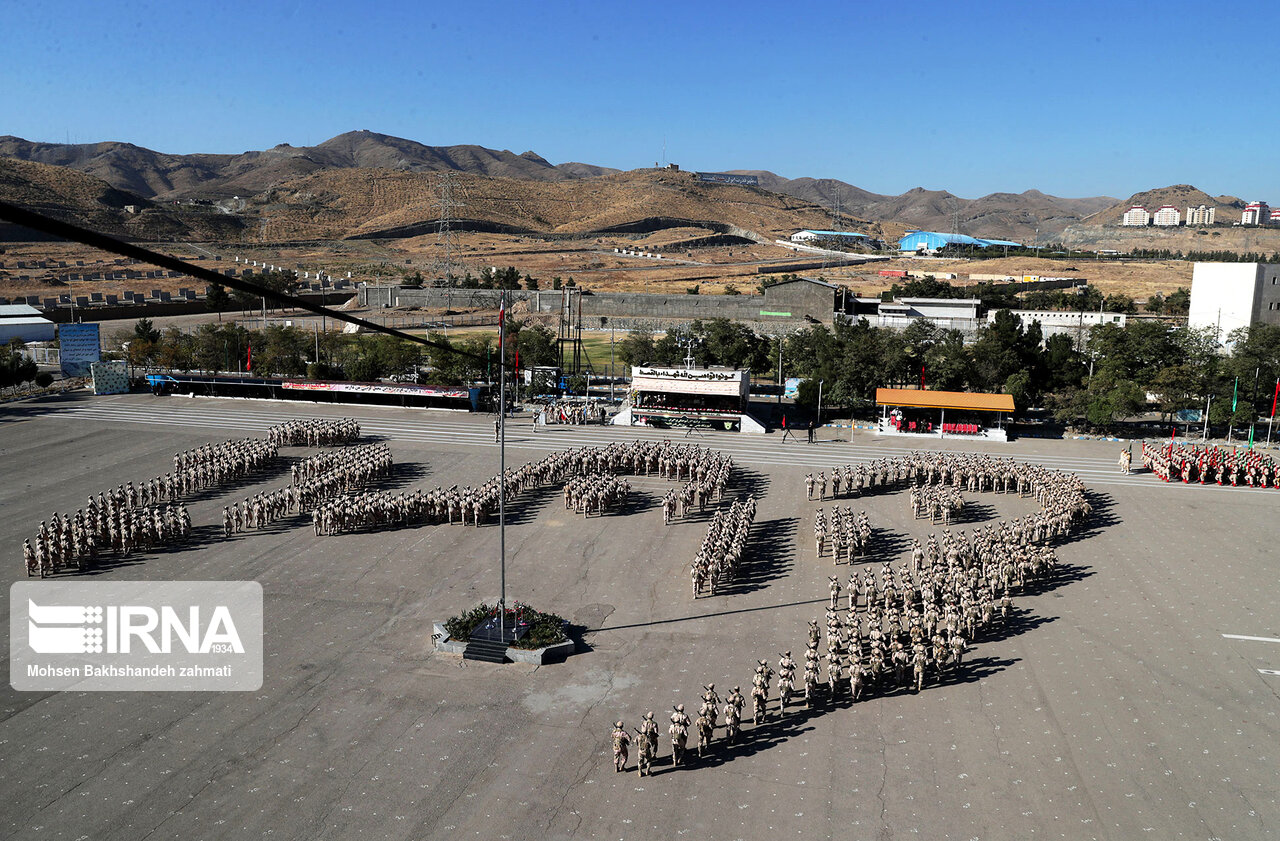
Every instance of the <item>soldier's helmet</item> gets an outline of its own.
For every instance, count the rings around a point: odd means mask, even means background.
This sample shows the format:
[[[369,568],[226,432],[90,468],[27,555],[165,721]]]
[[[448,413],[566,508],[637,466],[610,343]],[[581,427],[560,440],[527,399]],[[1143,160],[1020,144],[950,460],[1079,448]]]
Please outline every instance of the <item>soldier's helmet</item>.
[[[619,721],[615,722],[615,728],[621,729],[624,726],[622,721]]]
[[[649,711],[644,714],[643,718],[646,719],[651,719],[655,716],[653,711]]]
[[[676,711],[679,712],[684,712],[685,708],[683,704],[680,704],[676,706]]]

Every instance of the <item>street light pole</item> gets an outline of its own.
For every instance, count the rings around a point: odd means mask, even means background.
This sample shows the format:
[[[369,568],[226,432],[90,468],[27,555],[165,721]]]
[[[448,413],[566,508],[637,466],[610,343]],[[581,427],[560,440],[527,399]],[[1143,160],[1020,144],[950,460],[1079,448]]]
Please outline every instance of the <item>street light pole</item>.
[[[822,399],[822,393],[824,381],[820,379],[819,384],[817,407],[817,423],[819,427],[822,425],[821,417]]]
[[[779,388],[777,402],[780,406],[782,400],[783,392],[783,337],[780,332],[778,342],[778,358],[777,362],[778,372],[778,384]]]

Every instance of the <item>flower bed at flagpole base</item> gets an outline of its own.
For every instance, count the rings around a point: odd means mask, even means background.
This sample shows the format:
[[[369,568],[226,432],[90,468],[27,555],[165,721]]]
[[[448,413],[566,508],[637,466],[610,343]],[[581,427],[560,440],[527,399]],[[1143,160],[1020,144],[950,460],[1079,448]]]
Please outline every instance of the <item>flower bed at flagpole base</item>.
[[[537,610],[523,603],[517,602],[506,609],[504,617],[508,635],[515,637],[507,642],[507,656],[513,661],[540,664],[554,657],[562,657],[572,653],[576,646],[566,633],[568,622],[558,615]],[[450,618],[443,623],[434,623],[435,632],[433,636],[436,650],[460,655],[474,632],[491,621],[498,613],[498,606],[482,603],[475,608]]]

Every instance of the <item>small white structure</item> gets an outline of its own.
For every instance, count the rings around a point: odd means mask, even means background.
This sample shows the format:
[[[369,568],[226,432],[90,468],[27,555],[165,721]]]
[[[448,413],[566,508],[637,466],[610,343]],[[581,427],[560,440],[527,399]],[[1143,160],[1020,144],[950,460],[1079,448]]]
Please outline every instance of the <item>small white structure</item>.
[[[1169,205],[1165,205],[1158,209],[1152,217],[1152,223],[1156,226],[1178,226],[1181,220],[1181,216],[1180,212],[1176,207]]]
[[[1213,328],[1219,342],[1226,345],[1233,330],[1259,322],[1280,325],[1280,264],[1252,263],[1195,263],[1193,270],[1189,322],[1191,328]]]
[[[834,241],[856,241],[868,239],[867,235],[858,233],[837,231],[815,230],[806,229],[797,232],[790,237],[791,242],[799,243],[823,240]]]
[[[1122,226],[1147,226],[1150,221],[1150,215],[1144,206],[1133,206],[1123,215]]]

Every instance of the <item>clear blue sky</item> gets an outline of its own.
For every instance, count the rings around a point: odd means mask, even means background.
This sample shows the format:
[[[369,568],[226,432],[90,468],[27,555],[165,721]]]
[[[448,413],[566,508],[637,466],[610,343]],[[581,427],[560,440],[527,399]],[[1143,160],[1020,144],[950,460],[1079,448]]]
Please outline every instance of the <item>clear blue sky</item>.
[[[368,129],[436,145],[470,143],[622,168],[650,166],[663,155],[689,169],[768,169],[788,177],[835,177],[876,192],[897,193],[920,185],[969,197],[1034,188],[1062,196],[1114,195],[1178,183],[1280,204],[1275,117],[1280,100],[1280,71],[1274,49],[1280,16],[1275,0],[1236,3],[1108,0],[989,2],[672,3],[643,5],[608,2],[248,2],[7,0],[0,12],[0,133],[53,142],[126,141],[167,152],[238,152],[281,144],[310,145],[352,129]]]

